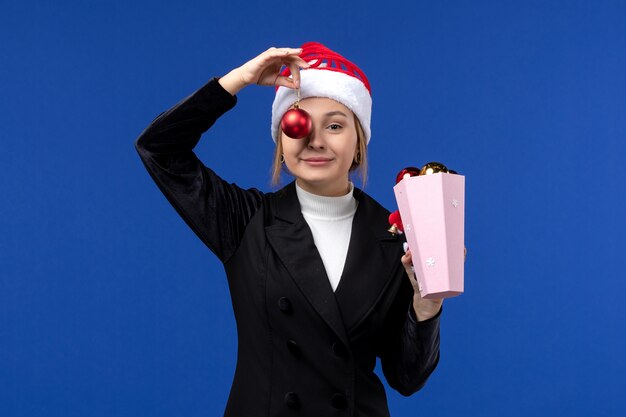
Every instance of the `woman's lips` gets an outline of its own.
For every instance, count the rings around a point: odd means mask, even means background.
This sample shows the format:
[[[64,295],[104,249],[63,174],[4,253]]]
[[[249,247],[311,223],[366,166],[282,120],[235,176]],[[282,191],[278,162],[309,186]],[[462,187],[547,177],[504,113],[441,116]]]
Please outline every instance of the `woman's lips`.
[[[328,158],[315,157],[311,158],[305,158],[302,160],[308,164],[316,166],[320,165],[324,165],[332,161],[332,159]]]

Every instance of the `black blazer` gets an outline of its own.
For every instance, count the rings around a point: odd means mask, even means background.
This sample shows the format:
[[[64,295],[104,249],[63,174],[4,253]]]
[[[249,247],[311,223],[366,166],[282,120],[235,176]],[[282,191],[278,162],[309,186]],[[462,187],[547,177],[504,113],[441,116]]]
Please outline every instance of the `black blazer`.
[[[333,292],[307,222],[303,218],[293,182],[275,193],[264,193],[254,189],[245,190],[223,180],[197,158],[193,151],[201,136],[221,115],[235,105],[236,100],[213,79],[199,90],[156,118],[136,141],[136,148],[150,175],[181,216],[199,237],[222,260],[227,274],[238,331],[237,367],[225,415],[242,417],[299,415],[311,417],[338,416],[389,417],[383,385],[373,371],[378,356],[389,385],[404,395],[410,395],[423,386],[439,361],[439,314],[430,320],[417,323],[411,308],[413,290],[401,264],[402,240],[388,232],[387,211],[363,191],[355,189],[354,196],[358,201],[344,270],[338,288]]]

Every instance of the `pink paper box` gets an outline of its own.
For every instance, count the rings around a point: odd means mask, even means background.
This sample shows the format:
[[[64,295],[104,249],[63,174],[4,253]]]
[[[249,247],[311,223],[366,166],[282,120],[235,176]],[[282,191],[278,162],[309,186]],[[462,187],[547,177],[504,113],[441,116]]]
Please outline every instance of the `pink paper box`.
[[[451,298],[464,292],[464,211],[465,177],[461,175],[444,173],[431,174],[404,178],[394,188],[395,194],[407,241],[411,250],[413,263],[422,298]]]

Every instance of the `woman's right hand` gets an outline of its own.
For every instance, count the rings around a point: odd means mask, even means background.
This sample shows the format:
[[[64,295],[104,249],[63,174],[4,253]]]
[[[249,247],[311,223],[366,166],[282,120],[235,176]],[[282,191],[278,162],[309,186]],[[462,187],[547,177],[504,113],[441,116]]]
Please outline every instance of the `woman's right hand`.
[[[220,78],[219,81],[223,88],[233,95],[237,94],[240,90],[249,85],[254,84],[268,86],[284,86],[290,88],[299,88],[300,78],[299,68],[307,68],[310,66],[298,55],[302,52],[302,48],[276,48],[272,47],[251,60]],[[280,71],[283,65],[289,67],[291,72],[292,78],[281,76]]]

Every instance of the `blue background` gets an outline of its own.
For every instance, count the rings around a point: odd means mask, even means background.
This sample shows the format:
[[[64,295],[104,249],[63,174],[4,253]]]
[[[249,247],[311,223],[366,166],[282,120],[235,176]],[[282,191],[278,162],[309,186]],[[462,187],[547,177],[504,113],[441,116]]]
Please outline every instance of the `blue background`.
[[[438,159],[466,176],[466,294],[446,301],[442,318],[442,361],[424,389],[408,399],[388,391],[393,416],[625,416],[623,397],[625,364],[624,206],[626,110],[626,2],[614,1],[467,1],[370,2],[146,1],[4,1],[0,15],[0,154],[3,167],[0,183],[0,416],[221,416],[232,380],[236,353],[235,325],[222,266],[170,207],[144,169],[134,149],[134,140],[155,116],[217,75],[222,75],[271,46],[298,46],[307,40],[321,41],[360,65],[372,82],[374,102],[368,192],[388,208],[395,209],[392,187],[398,169]],[[269,131],[272,88],[252,87],[240,92],[238,106],[222,118],[195,149],[202,160],[230,181],[267,190],[273,143]]]

